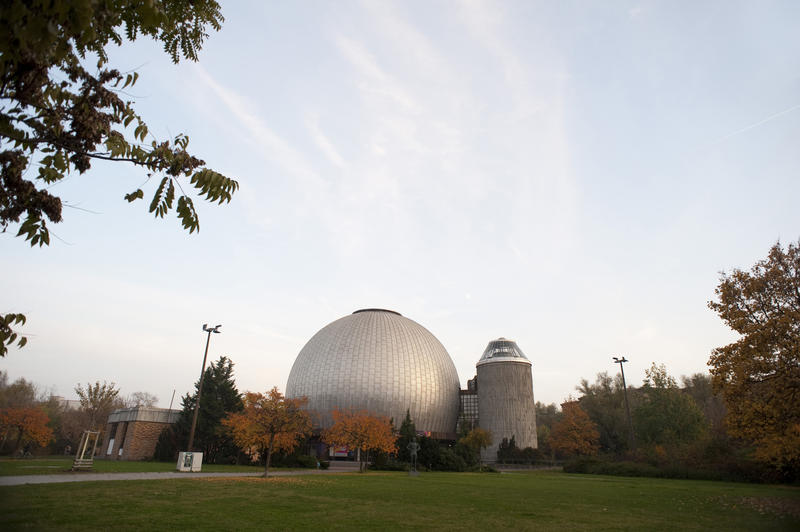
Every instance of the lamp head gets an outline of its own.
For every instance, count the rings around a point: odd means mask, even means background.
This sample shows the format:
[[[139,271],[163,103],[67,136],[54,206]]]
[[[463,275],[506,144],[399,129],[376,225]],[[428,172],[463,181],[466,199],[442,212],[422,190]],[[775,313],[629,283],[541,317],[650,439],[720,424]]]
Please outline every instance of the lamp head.
[[[218,333],[222,332],[220,331],[221,325],[217,325],[214,327],[210,328],[209,329],[208,324],[203,324],[203,331],[211,333]]]

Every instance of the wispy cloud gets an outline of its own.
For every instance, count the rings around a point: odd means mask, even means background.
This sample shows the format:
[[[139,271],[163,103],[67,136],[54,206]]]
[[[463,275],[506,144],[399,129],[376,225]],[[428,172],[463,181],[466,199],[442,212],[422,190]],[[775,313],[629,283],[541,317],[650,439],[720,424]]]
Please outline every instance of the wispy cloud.
[[[328,29],[333,49],[345,66],[329,83],[357,99],[347,108],[348,117],[329,130],[322,119],[330,114],[327,100],[306,99],[298,120],[307,136],[306,143],[293,131],[291,144],[253,110],[258,108],[198,67],[199,77],[240,124],[247,137],[267,159],[298,181],[295,208],[317,218],[330,246],[344,263],[380,256],[388,263],[397,263],[404,256],[427,253],[433,241],[438,260],[449,261],[472,236],[483,235],[489,248],[503,248],[512,241],[519,261],[535,261],[543,249],[553,258],[552,246],[570,242],[576,200],[569,169],[569,155],[563,123],[563,93],[565,78],[553,60],[527,57],[506,38],[509,21],[496,6],[477,2],[465,4],[458,19],[465,25],[473,50],[435,42],[396,4],[364,2],[355,29],[336,25]],[[478,66],[460,59],[465,56],[488,57],[490,70],[482,74],[489,84],[474,84]],[[504,215],[485,227],[478,212],[492,204],[504,206]],[[492,77],[499,67],[499,84]],[[490,110],[498,102],[500,111]]]
[[[374,57],[363,44],[343,35],[339,35],[336,39],[336,45],[340,51],[355,68],[362,80],[359,85],[362,91],[372,92],[377,95],[386,97],[411,110],[417,109],[416,102],[408,95],[404,89],[379,67]]]
[[[253,111],[256,107],[252,102],[248,102],[245,98],[216,81],[200,64],[194,66],[198,77],[220,100],[231,114],[244,128],[247,133],[244,137],[243,141],[256,145],[262,152],[264,157],[283,168],[286,172],[309,183],[314,186],[321,186],[323,181],[301,153],[266,125],[262,119]]]
[[[546,28],[528,27],[534,44],[527,47],[524,53],[508,40],[510,25],[501,5],[480,0],[470,0],[459,5],[459,15],[471,36],[502,74],[502,94],[510,103],[508,114],[492,116],[494,133],[508,143],[507,158],[501,163],[516,194],[510,198],[512,223],[508,228],[509,250],[522,259],[542,263],[542,257],[558,261],[556,249],[571,245],[574,239],[578,202],[570,165],[569,145],[564,116],[564,95],[568,78],[558,55],[536,52],[547,49],[545,36],[537,40],[536,33],[546,33]]]
[[[768,116],[765,118],[734,131],[721,137],[712,144],[720,143],[728,139],[741,134],[758,127],[766,123],[797,110],[800,109],[800,104],[798,104]]]
[[[459,12],[469,31],[492,55],[501,67],[506,84],[512,95],[516,106],[515,112],[518,118],[524,118],[542,108],[546,103],[540,98],[535,97],[537,90],[532,82],[531,75],[528,65],[519,56],[508,42],[504,35],[503,29],[505,22],[501,6],[496,3],[491,3],[480,0],[470,0],[460,4]]]
[[[314,113],[307,113],[305,122],[313,140],[331,163],[340,168],[345,167],[345,162],[343,158],[339,153],[333,143],[322,130],[319,124],[319,117]]]

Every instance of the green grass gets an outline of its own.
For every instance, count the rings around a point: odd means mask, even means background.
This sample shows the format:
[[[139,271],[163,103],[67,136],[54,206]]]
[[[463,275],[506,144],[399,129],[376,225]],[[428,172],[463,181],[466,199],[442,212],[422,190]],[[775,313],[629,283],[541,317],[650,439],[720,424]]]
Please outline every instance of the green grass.
[[[69,473],[73,462],[72,457],[49,457],[45,458],[17,459],[0,459],[0,476],[35,475]],[[100,473],[119,472],[167,472],[176,470],[176,463],[167,462],[126,461],[100,460],[95,459],[92,471]],[[260,472],[264,470],[262,466],[203,464],[202,468],[203,472]]]
[[[679,480],[612,477],[544,472],[503,474],[429,473],[412,478],[403,473],[371,473],[365,474],[331,474],[288,477],[225,479],[198,479],[64,483],[0,488],[0,529],[69,530],[99,529],[128,530],[218,529],[255,530],[386,530],[420,528],[459,530],[667,530],[800,530],[800,489],[790,487]]]

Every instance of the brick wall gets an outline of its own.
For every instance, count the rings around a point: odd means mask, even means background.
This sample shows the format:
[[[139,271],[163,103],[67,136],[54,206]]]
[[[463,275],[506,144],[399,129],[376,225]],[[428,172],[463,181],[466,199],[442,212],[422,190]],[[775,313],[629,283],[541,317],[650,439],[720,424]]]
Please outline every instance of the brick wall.
[[[123,449],[123,453],[120,459],[125,460],[137,460],[150,459],[153,457],[158,439],[161,433],[169,424],[164,423],[141,421],[133,421],[128,424]]]

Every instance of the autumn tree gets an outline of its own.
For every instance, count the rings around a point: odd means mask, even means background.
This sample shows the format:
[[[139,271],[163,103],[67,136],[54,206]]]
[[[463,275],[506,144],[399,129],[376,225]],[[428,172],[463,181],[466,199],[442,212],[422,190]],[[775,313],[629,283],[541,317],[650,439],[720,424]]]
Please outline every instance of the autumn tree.
[[[303,408],[308,401],[304,398],[291,399],[285,397],[275,387],[266,394],[246,392],[244,402],[244,408],[241,412],[229,414],[223,421],[223,425],[229,428],[236,443],[243,448],[257,447],[265,452],[265,469],[264,478],[268,476],[273,450],[290,452],[311,432],[311,420],[308,413]]]
[[[633,414],[638,441],[651,444],[679,444],[688,443],[697,439],[706,431],[707,423],[702,412],[692,397],[680,390],[675,379],[668,374],[665,366],[652,363],[651,367],[645,371],[646,378],[640,392],[641,398]]]
[[[563,415],[559,421],[555,423],[550,434],[550,445],[555,452],[563,456],[573,456],[594,455],[598,452],[600,435],[595,424],[581,407],[578,401],[567,401],[561,405]]]
[[[468,448],[471,449],[475,456],[478,456],[480,462],[482,463],[480,456],[482,450],[488,448],[492,443],[492,435],[490,431],[478,427],[471,429],[468,434],[459,440],[459,442]]]
[[[759,261],[748,271],[736,269],[729,274],[723,273],[715,291],[717,299],[708,304],[729,327],[741,335],[738,340],[728,345],[714,349],[709,361],[713,386],[723,394],[727,408],[727,419],[730,433],[754,443],[757,458],[785,470],[800,471],[800,242],[789,244],[785,251],[779,242],[771,248],[767,258]]]
[[[153,195],[148,210],[159,218],[174,210],[183,227],[191,232],[199,230],[199,219],[189,189],[197,196],[211,202],[229,202],[239,183],[207,167],[205,162],[188,152],[189,138],[181,133],[171,139],[158,139],[151,135],[143,118],[136,113],[132,101],[125,99],[139,74],[121,72],[109,65],[108,47],[145,36],[160,42],[175,64],[182,58],[194,61],[210,29],[219,30],[223,19],[216,0],[167,0],[61,1],[4,0],[0,5],[0,231],[19,223],[18,236],[24,236],[32,246],[50,244],[49,224],[62,221],[62,201],[51,188],[67,176],[86,173],[95,161],[110,161],[140,167]],[[24,314],[0,314],[0,357],[5,355],[10,344],[25,345],[26,340],[12,329],[25,323]],[[145,197],[141,187],[124,196],[129,203]]]
[[[293,399],[285,398],[276,387],[265,394],[246,392],[244,402],[244,408],[241,412],[229,414],[221,423],[230,430],[236,443],[243,448],[258,448],[265,462],[265,477],[267,477],[273,451],[291,452],[311,430],[311,422],[308,413],[302,409],[307,402],[305,398]]]
[[[47,415],[40,407],[13,407],[0,410],[0,433],[2,437],[0,444],[0,452],[7,442],[13,439],[15,442],[12,452],[17,453],[23,444],[32,443],[42,446],[46,445],[53,439],[53,430],[48,426],[49,420]]]
[[[555,403],[545,404],[538,401],[535,403],[537,427],[537,435],[538,449],[542,454],[554,459],[554,452],[550,445],[550,434],[555,423],[560,419],[562,414]]]
[[[80,401],[80,411],[84,414],[83,421],[85,429],[94,430],[99,430],[103,428],[107,422],[109,416],[113,410],[120,408],[124,405],[119,397],[120,390],[116,386],[114,382],[109,383],[96,381],[94,385],[88,383],[84,389],[79,383],[74,389],[78,396]]]
[[[354,413],[335,410],[332,413],[334,424],[323,433],[323,440],[326,444],[334,446],[345,446],[351,449],[360,451],[360,472],[366,472],[370,451],[390,453],[396,452],[396,443],[397,437],[393,432],[392,424],[388,418],[373,415],[365,411],[361,411]]]
[[[7,409],[39,408],[43,410],[49,420],[48,425],[53,432],[54,438],[51,442],[55,442],[56,449],[62,449],[67,442],[61,437],[63,424],[62,414],[65,410],[58,399],[51,395],[44,394],[36,384],[24,378],[19,378],[9,385],[7,374],[0,369],[0,411]],[[0,434],[0,439],[5,438],[0,444],[0,448],[5,447],[5,441],[11,433],[4,430]]]
[[[7,382],[7,376],[4,372],[0,372],[0,408],[17,407],[26,407],[35,406],[40,400],[40,394],[35,384],[23,378],[19,378],[9,385]]]

